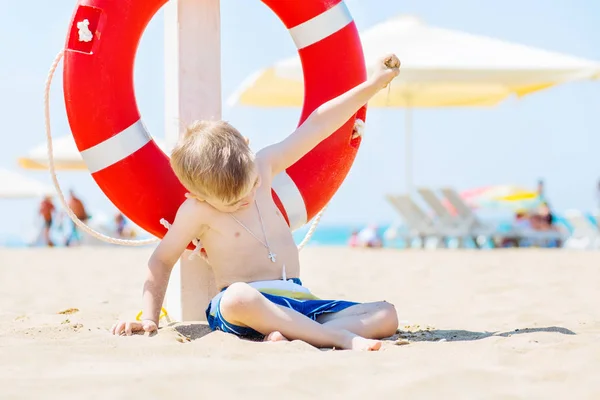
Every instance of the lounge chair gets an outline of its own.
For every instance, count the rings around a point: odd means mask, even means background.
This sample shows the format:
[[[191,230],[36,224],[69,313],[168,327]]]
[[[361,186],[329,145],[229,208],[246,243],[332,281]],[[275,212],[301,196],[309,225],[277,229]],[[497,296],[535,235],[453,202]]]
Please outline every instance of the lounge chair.
[[[432,210],[436,216],[436,221],[447,234],[448,237],[460,239],[461,245],[465,238],[471,238],[474,236],[470,229],[471,222],[463,218],[459,215],[452,215],[446,206],[442,203],[440,199],[431,189],[425,188],[419,188],[418,192],[425,202]]]
[[[414,238],[419,238],[423,247],[425,247],[429,239],[435,239],[435,246],[438,247],[445,244],[443,238],[443,233],[439,231],[435,224],[427,214],[407,195],[386,195],[385,198],[400,215],[407,226],[409,231],[407,239],[412,243]]]
[[[592,223],[585,214],[578,210],[567,210],[564,217],[571,228],[571,233],[565,243],[565,248],[578,249],[600,249],[600,229]]]
[[[441,189],[441,192],[465,223],[474,241],[478,244],[485,240],[491,239],[498,231],[497,227],[482,222],[471,208],[453,188],[446,187]]]

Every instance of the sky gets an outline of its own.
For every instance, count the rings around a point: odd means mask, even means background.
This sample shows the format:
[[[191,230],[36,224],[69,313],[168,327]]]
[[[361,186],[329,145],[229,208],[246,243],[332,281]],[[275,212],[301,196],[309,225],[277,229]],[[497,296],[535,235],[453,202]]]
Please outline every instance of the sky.
[[[415,185],[433,187],[452,186],[460,190],[492,184],[517,184],[533,187],[539,178],[545,178],[548,195],[557,212],[572,208],[590,210],[596,206],[595,188],[600,177],[600,82],[579,82],[559,86],[518,100],[510,99],[496,107],[481,109],[420,109],[413,112],[413,174]],[[584,58],[600,61],[599,25],[600,2],[593,0],[507,0],[500,2],[472,0],[346,0],[360,31],[399,14],[414,15],[431,25],[483,35]],[[10,169],[47,183],[51,183],[49,173],[18,170],[17,159],[45,140],[43,110],[43,87],[50,64],[63,45],[75,4],[73,0],[37,1],[33,13],[31,3],[22,1],[4,2],[0,8],[0,139],[0,168]],[[368,113],[367,132],[352,170],[333,200],[323,220],[324,224],[395,222],[401,220],[383,198],[385,193],[404,191],[404,111],[400,109],[372,110]],[[294,53],[295,48],[289,35],[274,14],[259,1],[221,0],[222,34],[222,87],[224,100],[252,73]],[[158,138],[164,136],[163,17],[161,11],[150,24],[142,39],[135,66],[136,96],[143,118],[151,133]],[[223,117],[248,136],[256,150],[281,139],[296,126],[300,109],[269,109],[224,106]],[[30,228],[37,209],[37,200],[0,200],[0,235],[19,233]],[[61,172],[58,177],[64,189],[75,188],[93,212],[113,213],[114,209],[86,172]],[[58,69],[51,96],[52,130],[56,137],[70,134],[62,96],[61,69]]]

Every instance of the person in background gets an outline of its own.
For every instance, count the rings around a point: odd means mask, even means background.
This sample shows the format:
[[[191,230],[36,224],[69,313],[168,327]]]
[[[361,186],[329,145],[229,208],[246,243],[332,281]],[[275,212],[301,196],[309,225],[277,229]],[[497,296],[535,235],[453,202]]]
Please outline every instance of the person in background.
[[[504,247],[521,247],[521,236],[523,232],[527,230],[532,228],[530,217],[526,209],[520,209],[515,212],[513,224],[513,227],[516,232],[515,233],[505,237],[502,241],[501,246]]]
[[[538,214],[542,219],[542,221],[544,225],[547,229],[552,229],[554,225],[555,221],[555,218],[547,202],[543,202],[538,209]]]
[[[531,226],[528,213],[526,209],[519,209],[515,214],[515,219],[514,223],[515,227],[522,228],[530,228]]]
[[[54,245],[50,237],[50,231],[53,224],[53,218],[55,210],[55,207],[52,201],[52,196],[45,196],[40,205],[39,214],[42,216],[44,223],[42,230],[42,234],[46,246],[53,247]]]
[[[87,223],[89,216],[82,201],[78,198],[73,190],[70,190],[68,202],[68,206],[72,211],[78,219],[85,223]],[[80,236],[79,231],[77,225],[73,223],[72,229],[69,235],[66,239],[65,244],[66,246],[70,246],[73,242],[73,240],[80,240]]]
[[[541,178],[538,182],[538,188],[537,190],[540,203],[536,211],[532,216],[532,222],[534,229],[539,230],[555,230],[557,229],[555,225],[556,219],[551,209],[545,190],[545,186],[544,182]]]
[[[537,185],[537,193],[540,200],[540,201],[544,202],[546,201],[545,184],[543,179],[539,179]]]
[[[357,230],[353,230],[350,237],[348,241],[348,246],[351,247],[359,247],[360,245],[360,241],[358,237],[359,232]]]
[[[532,228],[537,231],[554,231],[558,232],[559,228],[556,224],[556,219],[547,202],[542,202],[537,209],[535,214],[531,216]],[[554,239],[547,241],[543,241],[543,246],[559,247],[562,245],[562,241],[559,239]]]
[[[358,234],[358,239],[361,246],[371,248],[379,248],[383,246],[383,242],[378,232],[378,225],[371,225],[361,230]]]
[[[119,237],[123,237],[126,225],[126,221],[124,216],[122,213],[118,212],[115,217],[115,222],[116,232]]]
[[[118,237],[126,239],[131,239],[136,237],[136,231],[129,225],[125,215],[118,211],[114,218],[115,226],[115,230]]]

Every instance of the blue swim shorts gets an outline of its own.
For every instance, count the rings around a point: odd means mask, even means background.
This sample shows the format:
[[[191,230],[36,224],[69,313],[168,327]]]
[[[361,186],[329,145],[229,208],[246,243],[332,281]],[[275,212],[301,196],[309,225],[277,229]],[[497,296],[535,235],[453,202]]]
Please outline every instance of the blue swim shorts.
[[[360,303],[337,300],[322,300],[313,295],[309,290],[302,286],[302,283],[298,277],[287,280],[263,281],[249,283],[249,285],[258,290],[262,295],[275,304],[292,309],[314,320],[316,320],[319,315],[327,313],[335,313]],[[230,323],[224,319],[220,311],[220,301],[226,288],[225,288],[212,299],[207,308],[206,313],[207,320],[211,329],[234,334],[241,337],[252,338],[262,337],[263,335],[256,331],[248,327],[238,326]]]

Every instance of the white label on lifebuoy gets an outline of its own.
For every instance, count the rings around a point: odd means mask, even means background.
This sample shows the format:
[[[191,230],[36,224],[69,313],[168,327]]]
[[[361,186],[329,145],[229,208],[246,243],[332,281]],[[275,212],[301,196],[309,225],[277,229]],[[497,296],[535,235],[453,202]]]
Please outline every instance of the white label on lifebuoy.
[[[290,225],[291,230],[295,230],[303,226],[307,221],[307,214],[306,207],[304,200],[300,191],[290,176],[284,171],[274,177],[272,184],[272,187],[276,193],[285,209]]]
[[[293,28],[288,29],[298,49],[305,48],[326,38],[343,28],[353,21],[353,19],[344,1],[340,1],[337,5],[317,16]]]
[[[81,152],[81,156],[91,173],[98,172],[126,158],[150,142],[152,139],[141,119],[116,135],[88,149]]]
[[[352,135],[352,139],[363,136],[363,135],[365,131],[365,122],[361,119],[356,117]]]
[[[89,20],[87,19],[82,20],[84,21],[77,22],[78,34],[78,40],[81,42],[89,42],[93,39],[93,35],[91,31],[89,29]]]

